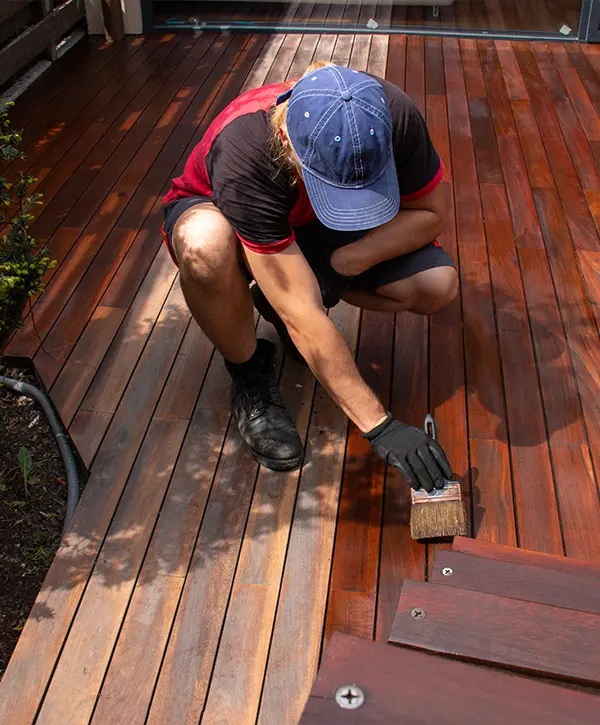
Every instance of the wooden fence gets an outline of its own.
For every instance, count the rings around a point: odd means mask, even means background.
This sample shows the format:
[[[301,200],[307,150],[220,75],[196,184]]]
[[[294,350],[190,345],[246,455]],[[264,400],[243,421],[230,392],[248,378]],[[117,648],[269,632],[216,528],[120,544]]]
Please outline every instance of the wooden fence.
[[[66,0],[58,5],[52,0],[3,0],[0,12],[0,44],[5,43],[0,49],[0,85],[5,83],[37,58],[45,54],[48,59],[54,60],[56,44],[65,34],[85,16],[84,0]]]

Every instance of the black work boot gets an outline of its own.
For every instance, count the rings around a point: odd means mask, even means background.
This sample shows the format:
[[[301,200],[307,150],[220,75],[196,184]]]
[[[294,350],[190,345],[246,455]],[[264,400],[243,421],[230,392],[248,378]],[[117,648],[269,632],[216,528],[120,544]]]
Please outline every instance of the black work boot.
[[[279,391],[276,378],[276,348],[272,343],[264,339],[258,339],[255,353],[248,362],[235,365],[225,360],[226,367],[233,380],[230,397],[231,410],[236,420],[240,434],[255,460],[268,468],[279,471],[293,470],[301,465],[304,453],[300,438]]]
[[[305,366],[308,365],[292,340],[286,326],[264,295],[257,284],[254,284],[251,289],[254,305],[261,316],[275,327],[282,344],[285,353],[297,362]]]

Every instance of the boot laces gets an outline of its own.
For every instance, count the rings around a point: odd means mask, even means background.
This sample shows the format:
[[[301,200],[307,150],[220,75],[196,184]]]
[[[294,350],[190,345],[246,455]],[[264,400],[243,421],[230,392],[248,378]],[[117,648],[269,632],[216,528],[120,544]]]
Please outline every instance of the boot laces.
[[[249,380],[246,389],[249,406],[251,415],[259,414],[270,406],[286,407],[276,382],[275,373],[274,369],[270,365],[267,369],[255,372]]]

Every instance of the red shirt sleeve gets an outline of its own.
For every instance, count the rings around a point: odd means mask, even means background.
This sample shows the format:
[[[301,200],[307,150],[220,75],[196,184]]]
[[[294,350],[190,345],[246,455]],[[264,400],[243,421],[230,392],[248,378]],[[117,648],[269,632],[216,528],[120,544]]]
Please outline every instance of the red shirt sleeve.
[[[272,243],[257,243],[246,239],[236,231],[236,234],[245,247],[246,247],[252,251],[261,254],[274,254],[283,251],[295,241],[295,235],[292,229],[290,236],[280,241]]]

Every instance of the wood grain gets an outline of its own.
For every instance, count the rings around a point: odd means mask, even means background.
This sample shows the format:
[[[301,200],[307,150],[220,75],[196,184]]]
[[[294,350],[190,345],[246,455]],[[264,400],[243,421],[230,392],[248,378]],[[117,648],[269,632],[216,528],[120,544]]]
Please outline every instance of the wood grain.
[[[385,641],[389,633],[402,582],[406,578],[425,578],[426,545],[411,539],[408,525],[410,521],[410,490],[399,471],[388,468],[385,485],[382,542],[381,546],[376,634],[378,640]],[[394,417],[415,426],[422,427],[427,408],[428,387],[425,369],[428,353],[426,319],[415,315],[396,315],[395,331],[391,410]]]
[[[201,88],[216,59],[225,51],[226,43],[217,41],[211,48],[212,52],[200,65],[193,57],[183,69],[183,76],[177,73],[170,83],[171,95],[158,96],[131,128],[126,146],[120,145],[119,153],[111,156],[111,163],[105,165],[101,172],[64,218],[56,240],[64,258],[83,233],[77,247],[57,270],[48,285],[48,291],[35,307],[37,317],[36,327],[44,338],[85,274],[88,284],[102,282],[102,274],[110,281],[111,263],[115,272],[119,262],[135,237],[136,226],[127,233],[123,229],[114,244],[120,243],[123,250],[120,257],[110,248],[102,245],[122,211],[137,189],[141,175],[147,171],[162,147],[160,140],[167,142],[168,132],[194,99],[194,93],[188,93],[183,103],[172,101],[179,114],[167,114],[169,122],[164,125],[162,134],[148,136],[189,74],[194,73],[189,90],[193,89],[195,77],[197,90]],[[33,356],[41,344],[29,320],[13,342],[16,354]],[[65,343],[58,343],[60,357],[48,357],[47,363],[53,371],[64,361],[66,348],[60,347]],[[71,305],[74,313],[80,314],[97,300],[92,298],[81,308],[74,299]],[[53,255],[57,253],[56,245],[52,242],[48,245]],[[209,92],[206,88],[197,101],[202,102]],[[90,262],[96,262],[91,271],[87,272]],[[53,297],[49,294],[55,290],[60,293]],[[135,156],[136,162],[128,164]],[[212,73],[211,80],[218,76]],[[48,349],[55,347],[49,343]]]
[[[597,331],[578,268],[567,224],[561,211],[558,196],[553,190],[537,190],[535,194],[537,207],[549,256],[551,270],[572,357],[590,443],[592,458],[600,464],[600,410],[598,409],[597,398],[592,392],[597,383],[596,379],[600,353],[597,346],[593,341],[597,336]]]
[[[487,251],[482,247],[469,246],[460,251],[460,268],[463,298],[466,369],[468,384],[468,409],[470,436],[474,438],[506,440],[506,429],[505,406],[500,357],[498,352],[492,293]],[[460,241],[460,224],[458,230]]]
[[[43,110],[30,118],[25,130],[24,141],[25,147],[31,150],[25,159],[13,161],[8,170],[8,176],[15,178],[19,171],[27,171],[49,146],[62,137],[66,128],[82,114],[86,114],[89,103],[93,105],[96,97],[106,98],[107,93],[114,92],[119,89],[119,83],[125,82],[127,69],[138,66],[137,53],[144,60],[157,43],[151,42],[147,44],[139,39],[130,39],[124,43],[111,47],[100,46],[102,50],[91,65],[83,64],[79,73],[73,78],[74,84],[71,86],[67,77],[63,83],[56,83],[57,94]],[[176,38],[166,39],[165,45],[173,47],[177,45]],[[18,122],[18,115],[14,122]],[[103,56],[103,62],[99,59]]]
[[[69,427],[77,410],[106,410],[113,412],[169,291],[176,273],[166,247],[156,255],[157,240],[161,244],[159,236],[153,239],[149,228],[146,234],[138,235],[119,270],[106,291],[51,390],[65,425]],[[74,366],[78,360],[85,360],[86,368],[80,369],[77,378],[73,377]],[[110,329],[110,319],[120,317],[121,323],[118,329]],[[89,349],[91,335],[100,337],[94,341],[91,355]],[[110,403],[107,393],[111,389],[117,393]],[[97,401],[97,396],[104,402],[100,406],[89,400]],[[98,364],[93,354],[93,350],[98,350]],[[132,354],[132,348],[137,348],[137,354]],[[139,256],[145,252],[144,258],[140,261]]]
[[[473,528],[476,537],[484,540],[513,546],[517,544],[517,530],[516,526],[514,497],[508,444],[499,440],[471,439],[469,444],[471,468],[472,488]]]
[[[567,145],[584,189],[599,189],[600,179],[598,165],[574,108],[567,100],[564,85],[555,67],[549,61],[547,52],[537,45],[532,45],[528,53],[517,54],[522,68],[526,61],[531,69],[529,74],[524,76],[528,85],[534,82],[540,85],[540,93],[531,101],[535,101],[536,117],[544,138],[552,138]]]
[[[598,231],[593,222],[594,214],[593,196],[585,196],[596,194],[591,190],[597,186],[598,166],[592,155],[580,125],[570,104],[563,99],[556,100],[556,113],[565,131],[565,140],[560,136],[556,138],[550,137],[544,139],[549,162],[556,182],[556,187],[563,204],[574,246],[579,253],[595,252],[599,247]],[[598,294],[595,271],[583,263],[580,268],[588,290],[588,294],[597,325],[600,318],[598,311]],[[549,109],[550,116],[555,118],[555,109]],[[536,185],[531,171],[532,186]]]
[[[598,698],[592,694],[577,692],[545,683],[401,647],[391,647],[336,633],[332,639],[302,718],[301,725],[342,725],[349,721],[348,712],[341,709],[334,699],[335,690],[349,683],[357,683],[366,693],[366,704],[358,711],[361,723],[380,723],[407,722],[422,725],[438,722],[456,725],[475,720],[497,725],[524,720],[532,725],[545,725],[549,723],[576,725],[592,725],[597,719]]]
[[[72,123],[73,133],[62,137],[45,152],[36,164],[35,171],[41,182],[37,188],[44,196],[45,203],[32,228],[36,238],[43,242],[49,240],[71,209],[110,159],[153,97],[160,92],[163,83],[187,54],[199,60],[210,45],[209,38],[204,38],[196,44],[179,43],[175,48],[159,45],[146,60],[139,52],[132,60],[136,62],[130,78],[124,77],[120,86],[116,82],[109,104],[99,94],[76,124]]]
[[[542,151],[542,139],[531,103],[526,100],[512,100],[511,104],[518,134],[521,140],[521,146],[532,187],[537,188],[550,188],[555,184],[546,155]]]
[[[562,554],[563,548],[558,510],[546,430],[546,426],[534,350],[528,323],[528,317],[506,196],[503,187],[488,185],[481,186],[498,330],[505,396],[519,543],[525,548]],[[527,407],[522,406],[527,399]]]
[[[529,96],[518,65],[514,52],[512,44],[508,41],[500,41],[498,40],[494,42],[506,87],[506,92],[509,99],[519,99],[528,100]]]
[[[520,563],[472,555],[455,550],[451,551],[440,551],[436,556],[429,579],[431,583],[486,593],[490,594],[596,614],[600,614],[600,569],[591,567],[586,571],[565,571],[549,567],[526,563],[528,559]],[[449,576],[442,574],[449,569],[453,572]]]
[[[595,577],[600,573],[599,567],[581,560],[532,551],[527,551],[513,547],[501,545],[463,537],[455,537],[453,544],[453,550],[475,556],[528,566],[540,567],[577,576]]]
[[[461,483],[464,506],[470,520],[471,498],[465,387],[465,367],[464,358],[462,301],[460,291],[457,298],[444,309],[430,317],[429,328],[429,409],[437,423],[439,440],[451,463],[455,479]],[[427,121],[432,139],[446,166],[446,173],[443,188],[446,200],[447,223],[437,240],[458,265],[459,257],[457,236],[450,132],[446,97],[431,94],[427,86]],[[440,546],[445,544],[432,544],[427,545],[428,561]],[[444,76],[443,58],[436,57],[436,72]],[[384,642],[392,620],[392,614],[388,612],[386,632],[380,631]],[[397,579],[394,594],[397,600],[401,579]],[[417,375],[424,377],[424,371],[417,370]],[[468,90],[470,80],[465,78]]]
[[[34,606],[47,616],[31,617],[20,639],[11,664],[3,677],[2,686],[11,691],[11,681],[20,683],[17,689],[27,686],[30,698],[16,709],[9,698],[0,698],[1,706],[6,707],[12,722],[30,722],[39,705],[95,561],[144,437],[189,319],[187,308],[181,296],[168,324],[158,328],[144,353],[119,405],[96,457],[94,468],[73,518],[69,532],[58,551]],[[39,648],[40,630],[44,633],[45,648]]]
[[[564,47],[552,45],[550,47],[554,63],[562,78],[569,97],[587,136],[590,141],[600,141],[600,121],[597,111],[594,107],[593,100],[588,94]]]
[[[260,468],[232,590],[231,597],[207,694],[203,717],[206,722],[219,721],[252,725],[256,719],[284,567],[294,508],[301,474],[297,471],[283,474]],[[288,409],[303,440],[307,433],[315,385],[315,381],[310,371],[299,367],[294,361],[286,360],[280,386]]]
[[[88,723],[127,604],[136,582],[138,569],[142,559],[187,426],[183,420],[162,421],[155,418],[150,427],[100,552],[79,607],[76,620],[68,635],[37,720],[48,725],[67,721],[76,725]]]
[[[88,36],[77,44],[68,55],[55,62],[39,79],[34,90],[30,87],[17,99],[11,115],[14,124],[23,129],[41,118],[42,111],[48,112],[50,106],[55,99],[67,100],[78,91],[79,87],[93,77],[116,56],[125,51],[134,52],[144,45],[144,38],[130,39],[130,43],[124,43],[110,46],[101,38]]]
[[[482,69],[487,91],[487,95],[495,125],[497,135],[509,137],[515,135],[512,113],[499,58],[496,46],[493,41],[479,40],[477,41]]]
[[[214,358],[210,366],[195,409],[140,573],[98,701],[92,722],[137,723],[145,722],[154,687],[182,591],[222,447],[230,417],[229,410],[220,403],[228,394],[230,379],[220,358]]]
[[[261,725],[294,725],[300,716],[317,670],[322,638],[341,477],[348,420],[322,389],[317,387],[308,435],[304,468],[298,493],[266,673],[257,722]],[[356,348],[358,311],[340,304],[332,312],[332,316],[352,350]],[[292,646],[291,642],[302,642],[302,647]]]
[[[175,66],[178,58],[189,46],[173,43],[161,44],[155,41],[146,44],[127,61],[119,72],[103,88],[99,89],[80,114],[69,123],[69,133],[50,138],[50,142],[39,157],[29,160],[29,169],[34,172],[39,181],[34,187],[44,195],[44,203],[32,227],[36,239],[47,240],[58,225],[55,221],[55,211],[60,202],[59,210],[63,208],[64,200],[68,189],[75,199],[85,191],[90,177],[100,169],[94,166],[108,159],[118,142],[128,132],[134,117],[146,106],[153,89],[157,90],[157,80],[161,75],[160,65],[164,63],[167,71]]]
[[[98,372],[84,398],[78,401],[80,409],[113,413],[142,351],[160,315],[177,275],[177,271],[165,247],[157,257],[144,281],[117,334],[104,350],[104,356]],[[74,349],[83,348],[85,332]],[[58,379],[55,388],[65,377],[64,372]],[[167,312],[166,310],[161,324],[165,324]]]
[[[568,682],[575,682],[594,687],[600,687],[600,667],[596,656],[600,634],[600,619],[598,615],[472,591],[419,582],[406,581],[403,587],[390,638],[391,643],[402,644],[433,652],[514,670],[528,674],[536,674]],[[426,617],[418,619],[410,615],[413,608],[422,608],[426,613]]]
[[[369,443],[355,426],[351,425],[347,443],[344,473],[341,485],[340,502],[331,576],[325,635],[327,640],[333,631],[343,631],[360,636],[372,637],[374,633],[385,469],[383,461],[373,452]],[[361,332],[357,363],[363,378],[387,408],[389,404],[392,364],[393,315],[364,311],[362,318]],[[358,610],[353,608],[358,602]]]
[[[115,335],[125,316],[125,311],[117,308],[99,305],[96,309],[65,367],[64,374],[54,387],[52,398],[65,426],[69,427],[78,407],[80,401],[95,375],[98,368],[102,363],[106,349]]]
[[[201,713],[217,647],[256,478],[258,466],[246,448],[235,428],[230,428],[209,498],[182,595],[161,666],[149,713],[148,723],[161,723],[169,719],[181,722],[198,721]],[[197,625],[201,620],[203,627]]]
[[[483,99],[487,96],[485,84],[479,59],[477,43],[476,39],[461,39],[460,44],[461,60],[464,73],[467,95],[471,98],[479,98]]]
[[[469,98],[469,111],[477,164],[478,175],[480,184],[503,184],[504,180],[501,168],[496,138],[488,101],[482,98]]]
[[[77,204],[69,214],[62,229],[72,226],[75,239],[83,231],[83,242],[77,245],[79,260],[66,274],[71,273],[73,281],[67,281],[67,295],[74,281],[78,284],[46,339],[46,349],[55,351],[52,357],[41,351],[37,358],[38,367],[43,366],[46,385],[51,384],[60,370],[67,355],[83,327],[90,310],[97,303],[137,234],[137,225],[134,229],[123,227],[111,231],[112,226],[136,191],[140,175],[145,175],[169,138],[169,133],[183,116],[187,110],[189,115],[197,109],[190,106],[196,94],[191,91],[183,103],[174,98],[190,74],[189,86],[204,88],[199,93],[198,103],[215,92],[211,84],[223,72],[227,58],[222,56],[207,77],[205,72],[210,66],[208,53],[204,62],[193,62],[171,76],[169,92],[165,91],[160,100],[145,119],[150,127],[145,129],[144,124],[136,124],[135,128],[140,135],[135,150],[135,160],[124,169],[96,216],[89,220],[90,212]],[[93,244],[102,245],[91,263],[80,256]],[[243,48],[244,42],[240,40],[238,48],[234,39],[232,50],[233,56]],[[147,133],[155,123],[157,127],[148,138]],[[56,278],[65,279],[61,269]]]

